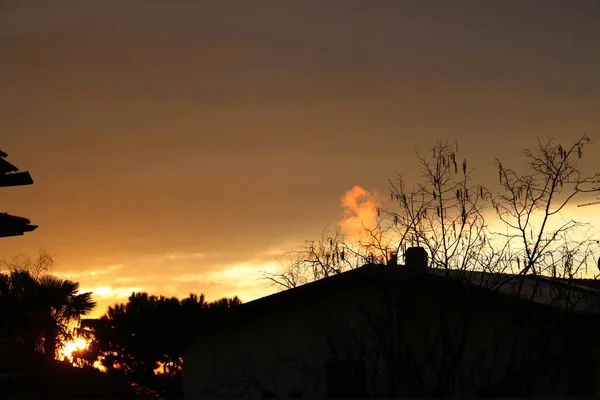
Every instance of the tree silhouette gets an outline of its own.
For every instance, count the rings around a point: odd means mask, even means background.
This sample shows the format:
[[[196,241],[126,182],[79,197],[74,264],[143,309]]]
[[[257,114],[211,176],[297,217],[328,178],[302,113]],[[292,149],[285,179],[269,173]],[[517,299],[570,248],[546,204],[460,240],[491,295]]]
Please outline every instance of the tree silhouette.
[[[569,279],[586,272],[588,264],[597,262],[591,251],[599,245],[584,228],[589,225],[568,217],[568,207],[579,193],[600,191],[598,174],[584,174],[580,164],[584,149],[593,142],[584,134],[568,146],[563,146],[552,139],[546,141],[538,140],[536,146],[523,152],[526,169],[519,172],[496,159],[499,183],[484,185],[473,182],[473,169],[465,158],[459,157],[458,142],[439,141],[434,145],[430,156],[416,155],[420,168],[420,178],[412,183],[402,173],[390,181],[390,205],[379,209],[379,220],[375,229],[365,229],[364,236],[370,240],[353,247],[339,233],[322,235],[318,239],[306,242],[299,250],[288,253],[289,259],[279,272],[264,274],[264,278],[282,288],[287,289],[327,277],[357,266],[356,261],[363,263],[384,263],[392,255],[402,256],[407,247],[416,246],[425,248],[429,254],[429,267],[437,270],[454,279],[466,279],[465,271],[483,271],[491,273],[538,274]]]
[[[586,267],[591,256],[589,235],[581,230],[586,224],[566,216],[564,212],[575,197],[584,191],[599,190],[589,186],[597,183],[596,176],[586,177],[581,170],[580,163],[584,149],[592,141],[585,134],[571,145],[564,147],[553,140],[543,142],[538,139],[537,148],[533,150],[527,149],[524,153],[528,168],[526,172],[520,172],[506,166],[500,160],[496,159],[501,190],[493,199],[493,206],[499,219],[507,230],[496,233],[514,249],[518,273],[524,274],[560,276],[571,278]]]
[[[96,304],[91,297],[91,293],[79,293],[79,283],[49,275],[42,275],[37,281],[37,287],[41,311],[39,320],[40,328],[44,334],[44,353],[54,358],[56,354],[59,342],[60,344],[72,339],[71,323],[80,321],[82,316],[88,314],[92,311]]]
[[[17,340],[25,344],[29,348],[43,353],[52,360],[56,357],[59,343],[63,342],[72,338],[71,324],[77,322],[95,307],[95,303],[91,298],[91,293],[79,293],[79,283],[43,273],[36,278],[27,270],[12,269],[9,273],[0,273],[0,305],[3,317],[1,332],[3,336]]]
[[[466,159],[460,159],[458,153],[458,144],[454,142],[438,141],[432,150],[432,158],[416,155],[421,169],[421,180],[410,189],[403,175],[398,174],[396,182],[390,180],[390,199],[398,205],[396,211],[382,211],[398,253],[402,255],[408,246],[423,246],[430,255],[430,266],[444,270],[462,270],[473,269],[478,263],[477,257],[485,247],[487,231],[483,211],[490,194],[487,188],[472,182],[473,169],[468,166]]]
[[[92,365],[98,361],[109,373],[126,376],[131,382],[166,396],[179,396],[181,392],[181,376],[183,365],[183,354],[186,341],[197,334],[210,315],[226,311],[242,303],[237,297],[220,299],[211,303],[205,301],[204,295],[191,294],[182,300],[174,297],[156,296],[145,293],[133,293],[125,304],[114,304],[100,319],[83,321],[80,334],[88,336],[91,340],[89,348],[73,354],[80,365]]]
[[[284,256],[284,264],[283,269],[275,273],[263,272],[263,278],[269,281],[275,286],[281,289],[288,289],[337,274],[350,269],[355,268],[367,262],[367,258],[349,244],[342,232],[336,229],[332,233],[325,229],[315,240],[307,240],[300,249],[288,252]]]

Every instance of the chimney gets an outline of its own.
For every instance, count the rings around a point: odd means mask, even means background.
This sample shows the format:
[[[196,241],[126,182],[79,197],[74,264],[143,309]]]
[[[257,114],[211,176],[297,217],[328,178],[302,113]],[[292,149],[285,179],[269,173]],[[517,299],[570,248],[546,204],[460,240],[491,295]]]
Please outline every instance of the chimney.
[[[411,247],[406,250],[404,254],[405,260],[405,267],[407,267],[416,270],[421,270],[426,272],[428,267],[428,255],[425,249],[421,247]]]
[[[389,266],[397,266],[398,264],[397,260],[398,260],[397,252],[393,251],[389,252],[388,251],[387,264]]]

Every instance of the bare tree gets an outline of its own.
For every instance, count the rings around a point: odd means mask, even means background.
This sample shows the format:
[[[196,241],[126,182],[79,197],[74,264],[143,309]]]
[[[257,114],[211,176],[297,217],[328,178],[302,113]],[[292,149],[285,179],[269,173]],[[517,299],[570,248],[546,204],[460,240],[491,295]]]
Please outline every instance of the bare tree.
[[[457,143],[438,141],[434,147],[430,159],[416,155],[421,165],[422,179],[409,190],[404,177],[400,174],[395,182],[390,180],[391,200],[398,205],[397,209],[383,211],[399,254],[408,246],[422,246],[430,253],[430,267],[447,272],[447,276],[464,277],[467,271],[479,271],[497,274],[529,274],[568,278],[589,273],[588,268],[598,244],[590,231],[582,230],[589,225],[567,217],[568,209],[576,195],[585,192],[599,191],[598,174],[584,175],[579,166],[584,148],[592,143],[585,134],[569,147],[563,147],[552,139],[545,142],[539,140],[535,149],[524,150],[527,171],[519,173],[496,160],[500,180],[497,193],[493,194],[489,187],[472,183],[471,177],[473,170],[468,168],[466,159],[459,161]],[[489,227],[485,217],[497,220],[496,228]]]
[[[517,266],[517,273],[524,275],[529,274],[568,277],[572,278],[587,269],[595,242],[591,241],[593,235],[582,229],[589,225],[568,217],[568,208],[576,196],[585,191],[599,190],[591,186],[598,176],[586,177],[581,170],[580,163],[584,149],[592,141],[584,135],[571,145],[564,147],[552,139],[545,142],[538,140],[536,150],[525,149],[524,155],[527,162],[527,172],[521,173],[505,166],[500,160],[496,160],[501,191],[493,198],[493,205],[497,216],[506,230],[495,233],[512,249]]]
[[[35,278],[40,278],[43,274],[50,273],[55,263],[54,258],[48,251],[41,249],[35,258],[23,255],[16,256],[9,261],[3,260],[0,262],[8,271],[27,271]]]
[[[598,243],[590,232],[581,234],[584,224],[573,219],[565,219],[567,207],[576,195],[583,192],[599,191],[598,174],[586,177],[580,169],[579,162],[583,154],[583,149],[592,142],[584,135],[570,147],[563,147],[552,140],[540,141],[534,150],[526,149],[524,154],[527,165],[526,173],[518,173],[496,160],[500,180],[497,193],[492,193],[491,188],[472,182],[474,169],[469,167],[467,160],[459,157],[457,142],[438,141],[432,149],[432,156],[426,157],[417,154],[421,173],[420,180],[409,188],[406,177],[399,174],[395,180],[390,180],[390,198],[395,208],[379,209],[379,220],[375,228],[363,226],[363,234],[359,243],[351,243],[338,229],[333,232],[324,231],[319,238],[305,242],[304,248],[287,253],[283,269],[277,273],[265,273],[264,277],[280,288],[290,288],[333,275],[365,263],[383,263],[402,255],[408,246],[423,246],[430,255],[430,267],[456,279],[465,279],[470,271],[486,272],[495,276],[493,285],[502,285],[497,275],[510,274],[538,274],[569,278],[585,272]],[[501,225],[493,230],[485,219],[496,219]]]
[[[460,160],[458,156],[458,144],[453,142],[438,141],[432,150],[432,157],[428,158],[417,155],[421,168],[422,180],[409,189],[403,176],[399,174],[395,182],[390,179],[390,199],[399,206],[396,211],[384,211],[396,243],[396,252],[403,253],[407,246],[418,246],[426,248],[430,255],[430,267],[458,271],[476,269],[478,256],[486,245],[487,233],[483,212],[487,202],[491,199],[490,193],[485,187],[472,183],[472,170],[468,167],[466,159]]]
[[[263,272],[263,277],[268,280],[274,285],[283,289],[288,289],[337,274],[349,269],[360,266],[362,261],[356,257],[357,253],[348,245],[344,235],[337,229],[332,232],[325,229],[318,238],[306,241],[303,247],[298,250],[287,252],[282,260],[283,268],[277,273]]]

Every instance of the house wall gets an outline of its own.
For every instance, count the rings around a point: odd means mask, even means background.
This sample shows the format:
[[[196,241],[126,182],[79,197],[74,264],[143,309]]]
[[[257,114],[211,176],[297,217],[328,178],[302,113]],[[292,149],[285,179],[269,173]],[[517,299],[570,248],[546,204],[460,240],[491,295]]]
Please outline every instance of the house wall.
[[[400,292],[397,306],[402,324],[398,334],[399,342],[404,344],[404,352],[398,356],[408,367],[395,376],[407,376],[399,385],[401,393],[406,396],[415,395],[425,388],[430,396],[438,396],[440,391],[444,393],[453,392],[458,395],[498,396],[515,395],[538,395],[557,394],[564,390],[564,362],[560,362],[564,346],[562,338],[554,324],[554,318],[541,312],[539,308],[527,308],[522,305],[500,301],[498,296],[452,289],[447,286],[429,283],[421,287],[408,287]],[[528,393],[519,393],[520,386],[533,390]]]
[[[350,287],[303,301],[287,310],[263,314],[233,330],[228,330],[197,341],[189,347],[184,362],[184,396],[188,399],[224,397],[262,398],[269,391],[281,398],[290,398],[295,391],[305,398],[327,397],[326,366],[331,358],[343,360],[356,359],[365,361],[365,384],[369,394],[412,396],[427,387],[434,398],[437,390],[452,390],[461,395],[477,394],[503,397],[502,390],[521,384],[507,379],[515,366],[522,365],[525,370],[512,373],[516,377],[526,372],[534,395],[559,395],[567,391],[564,367],[552,366],[564,349],[564,341],[552,331],[551,321],[499,302],[494,297],[473,299],[472,294],[457,295],[441,286],[412,284],[395,290],[371,287]],[[539,354],[547,356],[536,360]],[[460,345],[464,336],[464,347]]]
[[[325,375],[326,362],[332,355],[331,344],[327,341],[337,339],[339,334],[346,336],[360,323],[360,318],[347,310],[362,307],[363,303],[371,301],[368,293],[349,290],[305,302],[287,312],[278,312],[260,316],[235,330],[198,340],[189,347],[184,362],[184,397],[190,399],[209,397],[232,397],[261,398],[261,390],[274,392],[281,398],[290,397],[290,392],[299,391],[303,397],[322,397],[326,394]]]

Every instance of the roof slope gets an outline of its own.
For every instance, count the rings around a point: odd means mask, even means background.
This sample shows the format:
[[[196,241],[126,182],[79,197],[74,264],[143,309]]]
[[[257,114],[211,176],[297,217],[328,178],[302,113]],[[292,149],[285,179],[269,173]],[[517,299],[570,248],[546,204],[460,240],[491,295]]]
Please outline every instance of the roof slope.
[[[583,285],[579,282],[527,275],[498,274],[475,271],[450,271],[435,269],[422,270],[401,265],[394,266],[378,264],[368,264],[361,267],[254,300],[236,307],[224,313],[215,313],[213,317],[209,317],[210,325],[218,329],[252,320],[261,314],[271,313],[303,306],[308,302],[318,301],[324,296],[370,286],[384,288],[398,287],[403,283],[420,284],[426,281],[455,288],[468,286],[473,294],[478,293],[498,296],[502,301],[517,302],[526,302],[532,305],[549,306],[559,309],[567,309],[582,313],[600,312],[599,301],[600,291],[588,285]]]

